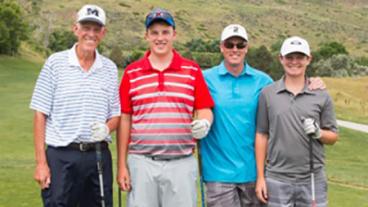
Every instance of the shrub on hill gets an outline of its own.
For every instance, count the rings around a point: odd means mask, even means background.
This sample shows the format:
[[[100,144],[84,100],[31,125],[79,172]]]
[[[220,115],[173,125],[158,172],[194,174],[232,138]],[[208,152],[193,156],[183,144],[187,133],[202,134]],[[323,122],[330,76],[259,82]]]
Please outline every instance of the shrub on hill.
[[[368,66],[359,65],[359,64],[352,59],[352,58],[345,54],[338,54],[326,59],[319,60],[318,62],[313,65],[314,66],[316,75],[322,76],[341,77],[360,76],[364,76],[368,75]]]
[[[60,29],[62,30],[56,30],[50,34],[48,48],[50,49],[54,52],[65,50],[71,48],[73,45],[77,40],[75,36],[72,31],[64,30]]]

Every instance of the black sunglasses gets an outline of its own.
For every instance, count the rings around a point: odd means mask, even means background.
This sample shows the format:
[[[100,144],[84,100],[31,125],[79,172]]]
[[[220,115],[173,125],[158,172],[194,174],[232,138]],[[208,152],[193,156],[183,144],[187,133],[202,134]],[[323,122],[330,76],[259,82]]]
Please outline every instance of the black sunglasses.
[[[228,49],[233,49],[235,45],[237,49],[244,49],[247,45],[247,43],[245,41],[234,44],[233,42],[229,41],[225,41],[224,43],[224,47]]]

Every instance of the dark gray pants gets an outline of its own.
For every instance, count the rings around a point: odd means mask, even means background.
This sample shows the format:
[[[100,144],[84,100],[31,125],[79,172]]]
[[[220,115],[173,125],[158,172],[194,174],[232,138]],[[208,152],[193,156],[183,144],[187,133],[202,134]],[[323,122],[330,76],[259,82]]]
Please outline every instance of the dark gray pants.
[[[207,203],[207,207],[260,207],[261,205],[259,200],[257,199],[255,191],[255,183],[240,183],[242,184],[234,183],[226,183],[208,182],[206,183]]]

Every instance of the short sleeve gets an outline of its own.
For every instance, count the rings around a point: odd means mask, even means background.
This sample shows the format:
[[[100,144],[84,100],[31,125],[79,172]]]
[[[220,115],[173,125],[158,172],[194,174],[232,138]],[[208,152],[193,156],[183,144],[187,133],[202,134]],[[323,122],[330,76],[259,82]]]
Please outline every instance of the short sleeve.
[[[56,78],[52,67],[50,57],[45,63],[38,77],[33,93],[30,105],[30,108],[34,110],[39,111],[43,113],[48,116],[50,114],[52,107],[54,92],[56,87],[55,84],[55,80]]]
[[[335,115],[333,103],[331,98],[327,93],[327,98],[325,103],[322,109],[321,115],[320,126],[323,130],[324,129],[330,130],[336,133],[338,132],[337,124]]]
[[[120,108],[119,89],[118,78],[118,74],[116,66],[114,66],[114,72],[113,83],[112,96],[110,100],[110,106],[108,118],[115,117],[115,116],[119,116],[120,114],[121,109]]]
[[[126,72],[129,70],[125,69],[120,86],[119,92],[120,94],[121,112],[124,113],[131,114],[132,112],[131,100],[129,92],[130,90],[130,81],[129,74]]]
[[[264,91],[262,91],[259,97],[257,112],[257,132],[264,134],[269,134],[269,120],[267,106],[267,100]]]
[[[194,108],[197,109],[211,108],[214,106],[214,102],[211,96],[207,86],[204,79],[202,72],[198,66],[198,69],[195,82],[195,97]]]

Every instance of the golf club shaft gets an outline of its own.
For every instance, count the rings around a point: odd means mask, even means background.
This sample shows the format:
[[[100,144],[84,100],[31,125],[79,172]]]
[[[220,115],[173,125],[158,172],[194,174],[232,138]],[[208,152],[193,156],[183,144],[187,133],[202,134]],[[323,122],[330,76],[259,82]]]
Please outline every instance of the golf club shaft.
[[[315,207],[315,190],[314,169],[313,152],[313,141],[312,134],[310,134],[308,135],[309,139],[309,145],[310,161],[310,166],[311,182],[311,191],[312,203],[312,207]]]
[[[198,163],[199,167],[198,166],[199,172],[200,185],[201,197],[201,203],[202,207],[203,207],[207,206],[205,204],[205,200],[204,185],[202,173],[202,159],[200,149],[200,141],[198,141],[197,144]]]
[[[118,188],[118,203],[119,207],[123,206],[122,205],[121,196],[121,191],[119,187]]]
[[[103,174],[102,159],[101,146],[99,142],[97,143],[96,144],[96,153],[97,165],[99,180],[100,187],[101,205],[103,207],[105,207],[105,202],[104,191],[103,186],[104,188],[103,178]]]

